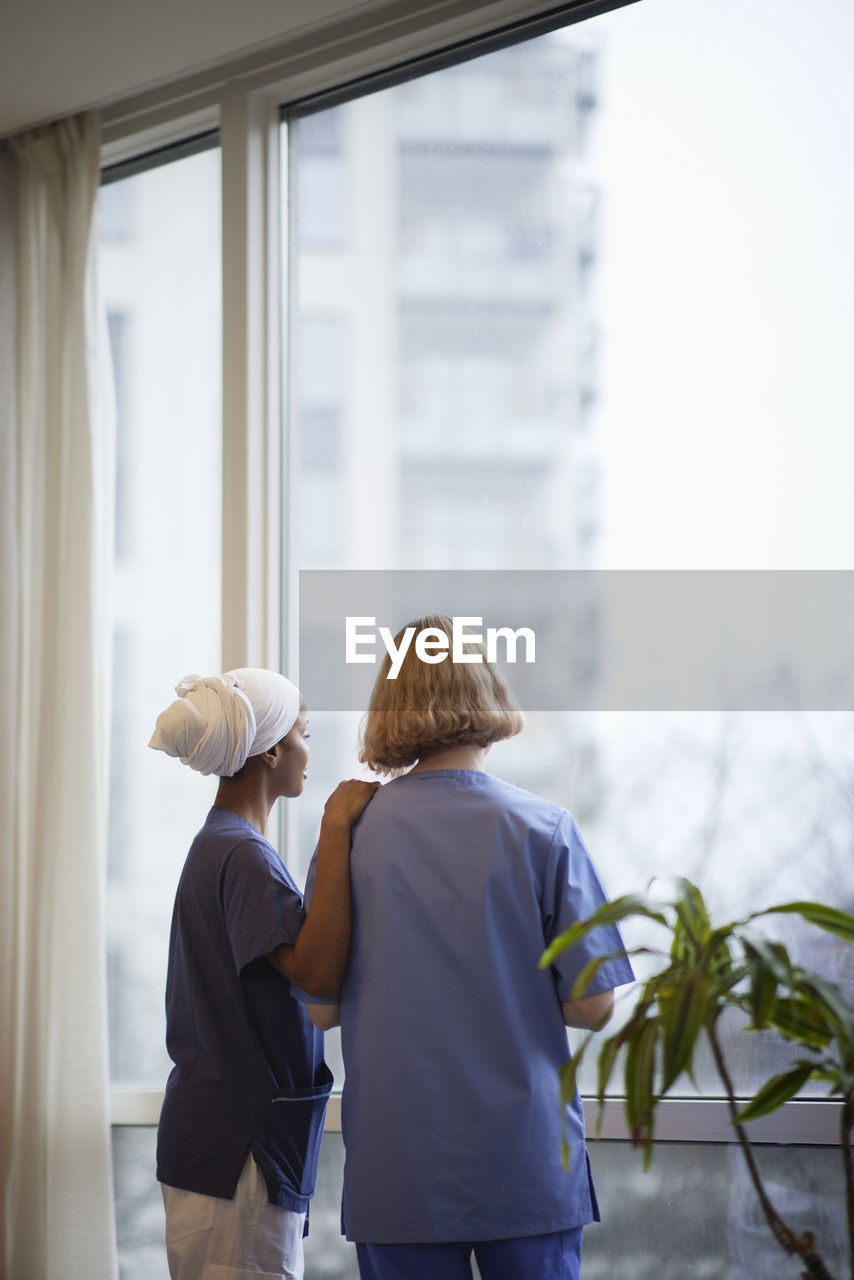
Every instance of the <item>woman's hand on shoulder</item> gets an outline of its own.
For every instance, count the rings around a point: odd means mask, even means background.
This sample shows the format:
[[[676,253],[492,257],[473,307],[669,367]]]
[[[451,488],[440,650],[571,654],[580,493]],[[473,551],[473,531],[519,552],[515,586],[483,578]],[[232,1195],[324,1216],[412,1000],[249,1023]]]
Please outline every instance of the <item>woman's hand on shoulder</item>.
[[[341,782],[327,800],[324,809],[323,822],[350,827],[362,813],[380,785],[380,783],[354,779]]]

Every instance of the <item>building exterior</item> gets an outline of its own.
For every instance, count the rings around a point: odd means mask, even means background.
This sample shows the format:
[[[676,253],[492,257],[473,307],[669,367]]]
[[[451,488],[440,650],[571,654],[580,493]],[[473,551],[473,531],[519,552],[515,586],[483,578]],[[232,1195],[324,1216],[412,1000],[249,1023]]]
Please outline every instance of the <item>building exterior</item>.
[[[292,122],[292,178],[296,207],[294,239],[298,285],[294,412],[301,494],[298,534],[299,567],[501,568],[572,568],[591,565],[597,530],[595,434],[590,426],[596,395],[596,317],[591,280],[595,263],[598,197],[589,154],[590,120],[595,111],[595,51],[575,32],[516,46]]]
[[[599,522],[596,430],[598,321],[595,292],[599,194],[595,172],[596,43],[578,28],[480,57],[290,122],[294,342],[291,358],[294,491],[297,507],[292,536],[297,568],[444,570],[578,569],[593,566]],[[573,793],[579,812],[596,803],[596,758],[582,719],[549,718],[538,725],[539,750],[507,743],[513,779],[536,790]],[[318,756],[324,783],[332,786],[351,760],[357,719],[340,716]],[[310,846],[320,811],[302,806],[297,858]],[[582,663],[595,661],[595,625],[588,626]],[[532,597],[529,614],[535,622],[540,602]]]

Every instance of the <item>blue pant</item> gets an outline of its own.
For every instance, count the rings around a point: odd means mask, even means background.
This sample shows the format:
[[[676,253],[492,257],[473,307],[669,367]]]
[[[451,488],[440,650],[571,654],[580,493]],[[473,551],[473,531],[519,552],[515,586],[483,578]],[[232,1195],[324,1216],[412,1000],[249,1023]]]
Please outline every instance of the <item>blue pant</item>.
[[[361,1280],[472,1280],[471,1255],[473,1251],[483,1280],[579,1280],[582,1227],[551,1234],[472,1243],[389,1245],[356,1244]]]

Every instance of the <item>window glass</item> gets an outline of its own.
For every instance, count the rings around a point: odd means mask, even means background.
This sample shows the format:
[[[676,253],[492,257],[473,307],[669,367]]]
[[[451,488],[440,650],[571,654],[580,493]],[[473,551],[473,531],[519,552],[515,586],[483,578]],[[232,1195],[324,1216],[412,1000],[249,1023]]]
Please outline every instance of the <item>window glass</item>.
[[[728,1280],[779,1280],[783,1256],[748,1190],[742,1155],[735,1145],[668,1143],[657,1148],[650,1171],[643,1173],[641,1152],[628,1152],[624,1143],[601,1141],[589,1143],[603,1222],[585,1229],[583,1257],[584,1279],[609,1280],[615,1275],[630,1274],[633,1280],[706,1280],[726,1274]],[[796,1231],[811,1228],[832,1274],[842,1275],[847,1251],[839,1153],[830,1147],[756,1147],[758,1165],[777,1206]],[[154,1130],[118,1127],[113,1134],[113,1159],[116,1172],[118,1236],[121,1280],[146,1280],[166,1274],[162,1200],[156,1184],[140,1178],[137,1171],[154,1165]],[[326,1133],[321,1152],[316,1195],[311,1207],[310,1233],[305,1242],[306,1275],[331,1280],[358,1280],[355,1249],[340,1234],[340,1193],[344,1152],[340,1134]]]
[[[170,915],[177,879],[188,845],[212,798],[211,783],[147,747],[157,714],[170,702],[176,682],[188,672],[219,670],[221,597],[221,355],[219,150],[213,149],[102,187],[99,210],[99,269],[109,314],[117,404],[113,681],[108,888],[108,966],[111,1072],[113,1083],[163,1088],[170,1065],[165,1049],[164,991]]]
[[[117,1243],[120,1280],[151,1280],[169,1275],[164,1233],[165,1218],[161,1189],[154,1176],[156,1161],[156,1131],[155,1127],[117,1126],[112,1129],[112,1156],[114,1180]]]
[[[649,0],[336,107],[334,128],[321,111],[289,121],[293,225],[288,322],[296,337],[290,400],[294,445],[291,569],[854,569],[854,511],[849,496],[854,444],[848,421],[854,371],[845,346],[854,321],[854,185],[839,159],[854,143],[849,68],[854,18],[844,0],[822,0],[805,31],[802,5],[769,0],[709,6],[697,0]],[[854,906],[846,864],[854,819],[850,787],[854,722],[849,714],[732,713],[530,714],[525,734],[492,750],[493,771],[573,810],[611,894],[644,889],[650,878],[684,874],[698,881],[718,919],[800,896]],[[353,773],[358,716],[314,715],[312,772],[289,847],[298,875],[311,855],[323,800],[339,777]],[[312,228],[325,217],[320,191],[305,167],[303,140],[329,131],[350,220],[347,242],[320,243]],[[308,413],[305,388],[316,383],[316,335],[336,321],[347,342],[325,344],[327,384],[341,408],[339,431]],[[785,935],[802,959],[852,987],[847,949],[792,928]],[[747,1091],[776,1066],[779,1049],[758,1036],[745,1048],[730,1028],[737,1088]],[[701,1064],[695,1081],[702,1092],[719,1091],[711,1064]],[[319,510],[319,457],[331,506]],[[631,926],[630,943],[649,937]]]

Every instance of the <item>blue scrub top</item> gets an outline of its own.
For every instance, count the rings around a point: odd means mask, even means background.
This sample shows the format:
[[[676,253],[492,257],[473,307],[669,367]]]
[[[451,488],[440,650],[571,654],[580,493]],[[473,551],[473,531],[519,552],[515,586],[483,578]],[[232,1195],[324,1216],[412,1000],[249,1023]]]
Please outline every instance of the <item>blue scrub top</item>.
[[[275,850],[249,822],[229,810],[214,806],[192,845],[180,879],[173,912],[166,997],[167,1049],[175,1065],[168,1080],[158,1131],[157,1178],[168,1185],[221,1198],[232,1198],[248,1152],[252,1153],[263,1174],[271,1203],[305,1213],[314,1189],[323,1118],[333,1079],[323,1059],[323,1038],[309,1020],[302,1005],[292,997],[289,982],[262,957],[282,943],[295,943],[304,918],[302,898]]]
[[[558,1070],[569,1054],[560,1004],[590,957],[623,949],[618,929],[600,929],[544,972],[537,964],[549,941],[607,900],[573,817],[560,807],[479,771],[435,770],[408,774],[382,786],[354,828],[351,864],[354,928],[349,967],[341,994],[342,1046],[346,1071],[341,1121],[346,1151],[342,1219],[348,1239],[366,1243],[416,1243],[485,1240],[547,1233],[580,1226],[599,1217],[584,1142],[582,1107],[577,1096],[566,1114],[571,1154],[569,1173],[562,1166]],[[586,994],[594,994],[634,980],[630,964],[622,958],[605,962]]]

